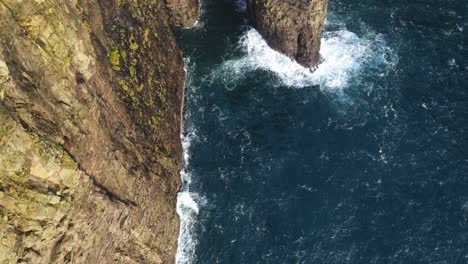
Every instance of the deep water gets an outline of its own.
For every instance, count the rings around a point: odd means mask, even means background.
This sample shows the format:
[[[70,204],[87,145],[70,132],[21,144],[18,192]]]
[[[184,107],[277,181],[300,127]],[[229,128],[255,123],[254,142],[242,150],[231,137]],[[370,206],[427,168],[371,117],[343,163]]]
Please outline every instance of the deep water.
[[[184,136],[185,164],[183,173],[184,186],[179,196],[178,208],[182,221],[177,258],[177,263],[360,263],[449,264],[468,263],[468,111],[467,20],[468,2],[463,0],[361,0],[329,0],[329,15],[322,41],[322,55],[325,61],[316,72],[310,73],[283,56],[269,49],[256,31],[249,28],[245,9],[239,1],[204,0],[201,19],[195,28],[180,30],[177,35],[186,57],[187,73]]]

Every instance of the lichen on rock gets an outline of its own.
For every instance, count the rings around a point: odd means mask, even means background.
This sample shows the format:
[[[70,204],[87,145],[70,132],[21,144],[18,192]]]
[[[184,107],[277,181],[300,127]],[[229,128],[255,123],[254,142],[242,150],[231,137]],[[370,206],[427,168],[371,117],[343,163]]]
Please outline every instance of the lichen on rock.
[[[100,263],[173,263],[179,224],[176,212],[176,195],[181,185],[179,174],[181,162],[180,128],[184,78],[183,60],[170,28],[168,8],[163,1],[72,1],[0,0],[0,263]]]

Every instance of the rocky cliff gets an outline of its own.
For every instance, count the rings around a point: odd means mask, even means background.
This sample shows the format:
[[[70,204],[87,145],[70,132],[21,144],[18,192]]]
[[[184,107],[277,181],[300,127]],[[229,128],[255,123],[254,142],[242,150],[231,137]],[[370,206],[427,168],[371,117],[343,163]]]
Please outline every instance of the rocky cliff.
[[[180,131],[184,78],[182,58],[169,25],[187,26],[195,20],[198,13],[198,2],[189,0],[168,1],[103,0],[0,0],[0,263],[173,263],[179,224],[176,212],[176,195],[180,186],[179,170],[181,165]]]
[[[249,0],[249,12],[253,23],[256,28],[272,48],[281,52],[292,58],[305,67],[315,68],[320,62],[320,42],[322,30],[327,13],[327,0]]]
[[[173,263],[179,226],[176,210],[176,195],[180,187],[181,147],[180,140],[184,77],[182,57],[169,26],[189,27],[197,20],[199,12],[198,0],[113,0],[0,0],[0,263]],[[326,14],[327,0],[251,0],[249,6],[254,24],[272,47],[288,55],[307,67],[314,67],[319,63],[320,36]]]

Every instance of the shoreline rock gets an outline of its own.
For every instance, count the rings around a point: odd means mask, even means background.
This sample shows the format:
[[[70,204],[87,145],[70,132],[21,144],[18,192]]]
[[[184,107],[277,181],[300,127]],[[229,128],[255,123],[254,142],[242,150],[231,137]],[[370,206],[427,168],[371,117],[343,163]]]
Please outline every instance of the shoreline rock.
[[[172,20],[164,1],[107,1],[103,0],[61,1],[15,0],[0,2],[0,263],[110,263],[174,263],[179,229],[179,220],[176,210],[177,194],[181,185],[180,174],[182,151],[180,139],[185,74],[182,56],[169,25],[188,25],[198,13],[190,12],[181,20]],[[172,12],[186,12],[173,7]]]
[[[200,13],[199,0],[131,1],[84,0],[70,1],[13,0],[0,2],[0,263],[26,263],[174,263],[180,224],[176,210],[177,194],[181,186],[182,147],[180,142],[185,76],[183,59],[170,26],[192,27]],[[327,0],[250,0],[249,8],[253,23],[272,48],[284,53],[306,67],[316,67],[320,61],[320,36],[326,15]]]
[[[200,12],[200,5],[199,0],[165,0],[166,6],[168,10],[169,16],[169,20],[171,24],[178,27],[182,27],[189,28],[193,26],[196,22],[199,16]]]
[[[294,59],[303,66],[313,69],[318,66],[321,60],[320,55],[320,41],[324,23],[327,13],[327,0],[249,0],[249,13],[254,26],[266,40],[270,47]]]

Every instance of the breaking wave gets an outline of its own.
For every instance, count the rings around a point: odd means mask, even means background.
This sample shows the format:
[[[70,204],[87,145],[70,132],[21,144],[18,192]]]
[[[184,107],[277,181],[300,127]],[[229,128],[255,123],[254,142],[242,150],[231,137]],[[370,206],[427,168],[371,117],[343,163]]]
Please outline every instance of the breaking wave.
[[[379,68],[383,71],[388,68],[394,66],[396,61],[392,50],[385,45],[385,42],[380,35],[371,33],[367,36],[362,38],[354,33],[344,29],[325,32],[322,38],[321,55],[324,60],[313,73],[307,68],[303,67],[293,60],[286,56],[270,48],[260,34],[255,29],[249,28],[241,38],[239,42],[240,47],[245,53],[242,57],[225,61],[216,71],[215,75],[222,76],[232,82],[236,82],[243,78],[247,72],[258,69],[268,70],[276,74],[283,85],[295,87],[302,87],[318,85],[331,89],[345,88],[353,77],[357,75],[365,65],[375,68]]]
[[[182,137],[184,156],[184,166],[181,172],[181,176],[183,184],[182,190],[178,193],[177,200],[177,212],[180,218],[180,228],[178,240],[178,245],[176,257],[176,263],[179,264],[192,263],[195,254],[196,242],[193,230],[195,221],[195,217],[199,212],[199,207],[196,201],[197,194],[190,192],[189,188],[191,180],[191,176],[187,169],[189,158],[189,153],[188,155],[191,140],[194,134],[190,133],[187,135]]]
[[[196,246],[197,241],[194,234],[194,230],[196,220],[196,216],[199,212],[199,206],[197,202],[202,200],[198,194],[190,191],[190,185],[192,176],[189,170],[190,152],[191,141],[196,138],[196,131],[190,123],[190,111],[187,111],[185,115],[185,128],[184,126],[185,133],[181,137],[183,152],[183,167],[180,173],[183,185],[177,197],[177,212],[180,218],[180,227],[176,257],[176,263],[181,264],[192,263],[194,259]],[[187,68],[185,68],[187,74],[186,89],[190,87],[191,82],[190,73],[187,73]],[[189,59],[185,59],[185,67],[190,63]]]
[[[270,71],[278,77],[271,80],[276,84],[294,87],[320,86],[321,89],[338,90],[348,87],[354,79],[358,79],[367,72],[372,72],[372,75],[383,76],[397,64],[397,58],[394,51],[387,46],[382,36],[369,30],[361,36],[349,31],[343,26],[332,25],[333,30],[325,30],[322,38],[321,55],[324,60],[313,73],[286,56],[270,48],[260,34],[253,27],[246,30],[234,48],[225,55],[230,58],[218,65],[214,65],[204,80],[209,82],[220,81],[228,87],[242,82],[256,70]],[[189,166],[190,156],[190,149],[192,142],[198,140],[195,127],[191,122],[191,111],[197,111],[197,88],[192,82],[195,66],[187,59],[184,64],[191,69],[187,72],[186,95],[186,106],[184,134],[181,138],[183,147],[183,167],[181,174],[183,185],[177,200],[177,212],[180,217],[180,229],[176,259],[176,264],[196,263],[196,251],[198,244],[198,239],[195,230],[200,218],[199,214],[207,204],[206,198],[190,189],[191,182],[194,176]],[[204,28],[204,20],[195,26],[195,30]],[[315,191],[304,185],[299,187],[307,191]],[[239,4],[239,10],[243,11],[246,7]]]

